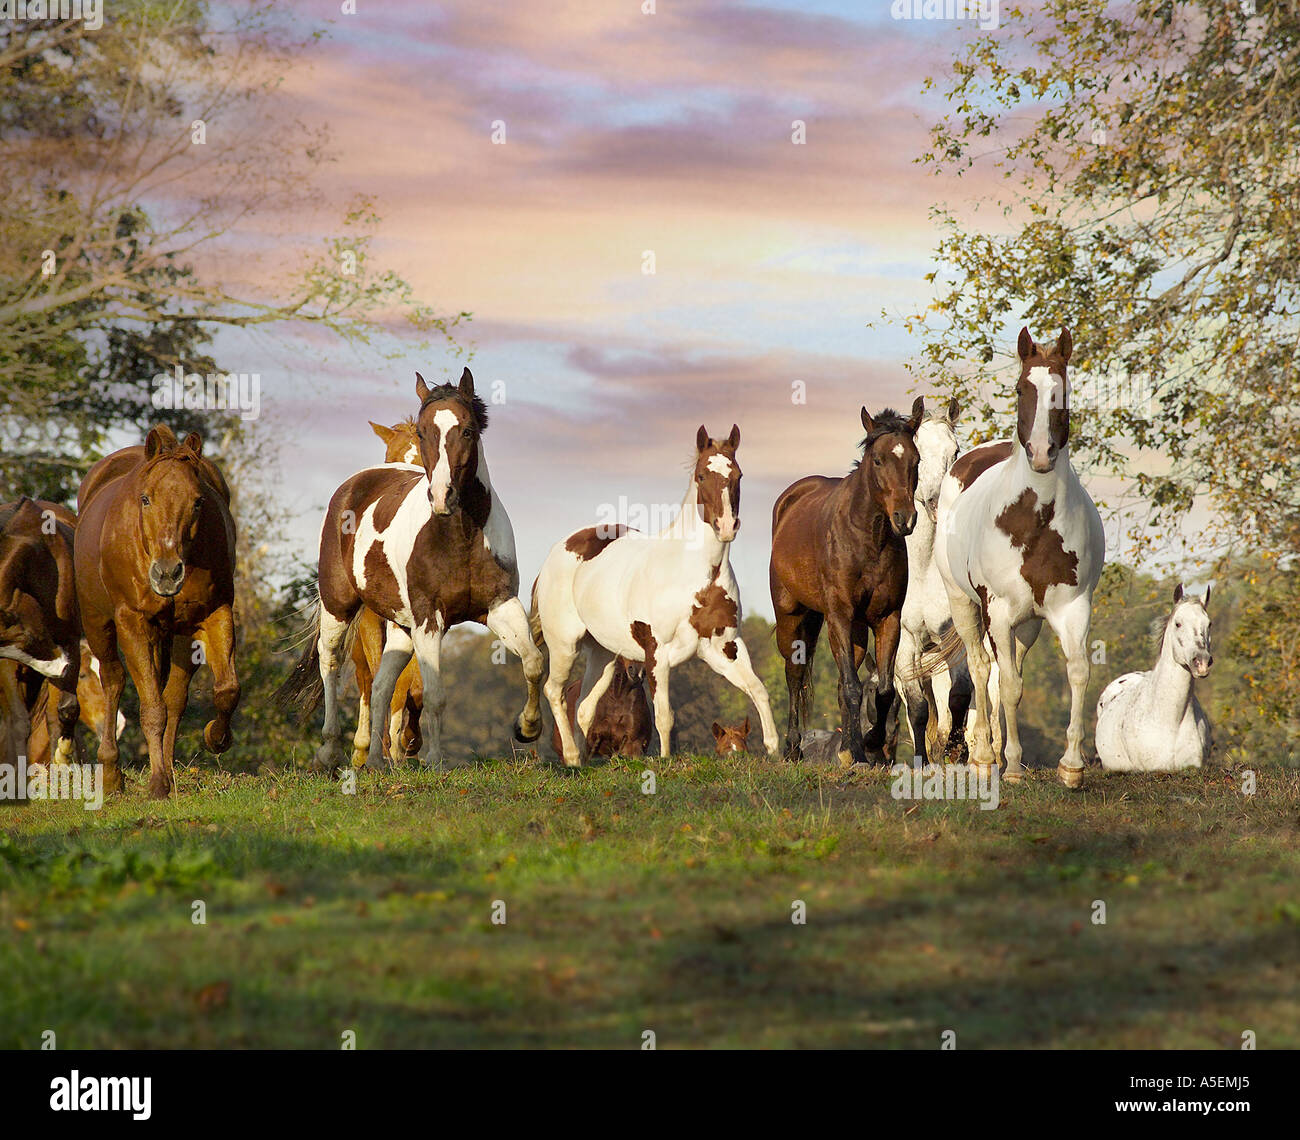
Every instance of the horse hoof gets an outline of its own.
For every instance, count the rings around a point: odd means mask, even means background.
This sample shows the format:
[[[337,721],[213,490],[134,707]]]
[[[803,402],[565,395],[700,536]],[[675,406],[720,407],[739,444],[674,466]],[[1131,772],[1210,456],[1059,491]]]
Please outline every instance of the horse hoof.
[[[105,794],[115,794],[124,792],[124,782],[119,769],[111,772],[106,771],[103,777],[103,790]]]
[[[341,750],[337,745],[327,744],[318,749],[309,766],[309,770],[313,773],[327,775],[333,778],[343,763],[343,755]]]
[[[150,799],[168,799],[172,790],[172,786],[170,782],[166,781],[156,781],[151,779],[149,786],[148,795]]]
[[[1021,783],[1023,779],[1023,769],[1012,770],[1008,769],[1001,778],[1004,782],[1016,784]]]
[[[519,743],[527,744],[536,741],[541,735],[542,724],[541,717],[536,718],[532,728],[525,727],[522,713],[513,726],[513,738]]]
[[[206,748],[211,752],[219,754],[229,749],[232,743],[232,734],[228,726],[221,738],[215,738],[215,721],[210,721],[204,728],[204,740]]]
[[[1075,790],[1082,788],[1083,778],[1083,767],[1071,768],[1058,763],[1058,774],[1065,787]]]
[[[60,738],[56,747],[54,758],[54,762],[60,764],[69,764],[73,756],[73,743],[70,739],[64,738]]]

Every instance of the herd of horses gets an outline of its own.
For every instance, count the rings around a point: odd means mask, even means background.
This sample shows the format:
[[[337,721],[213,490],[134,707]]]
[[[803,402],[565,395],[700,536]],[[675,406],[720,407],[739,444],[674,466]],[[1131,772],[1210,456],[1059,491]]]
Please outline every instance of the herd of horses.
[[[1021,330],[1015,438],[959,453],[956,402],[929,413],[918,396],[909,415],[861,410],[862,456],[846,476],[801,478],[779,496],[773,509],[770,585],[790,704],[784,748],[741,633],[741,604],[729,554],[740,525],[739,427],[716,439],[701,425],[682,506],[670,524],[652,535],[615,523],[578,529],[550,548],[524,606],[511,522],[490,477],[483,441],[489,414],[467,368],[457,384],[429,385],[417,374],[418,411],[399,425],[371,425],[385,444],[385,460],[345,479],[330,500],[321,529],[317,604],[305,651],[276,697],[305,716],[324,705],[323,733],[311,765],[332,775],[347,764],[339,699],[341,670],[350,656],[361,698],[350,764],[384,769],[415,754],[425,766],[443,767],[441,649],[445,632],[461,622],[481,622],[522,663],[526,694],[512,730],[520,743],[539,739],[543,695],[554,717],[553,746],[568,767],[596,755],[639,755],[649,748],[651,721],[665,757],[674,741],[670,672],[696,656],[750,699],[766,753],[796,761],[812,757],[807,722],[812,661],[824,625],[838,675],[840,726],[832,747],[842,766],[886,762],[886,727],[897,697],[905,708],[918,764],[965,761],[1015,782],[1024,775],[1017,719],[1024,659],[1046,622],[1060,641],[1069,682],[1071,712],[1058,774],[1068,787],[1080,787],[1092,603],[1106,554],[1100,515],[1069,462],[1069,331],[1045,348]],[[128,670],[137,689],[153,797],[171,794],[176,737],[196,668],[212,667],[215,715],[203,732],[209,751],[227,750],[240,689],[235,667],[235,532],[229,487],[193,432],[183,440],[158,425],[144,439],[95,463],[81,483],[76,510],[27,498],[0,508],[0,706],[7,761],[26,747],[33,763],[69,760],[79,717],[96,733],[106,792],[121,790],[118,705]],[[1166,769],[1201,765],[1209,749],[1209,726],[1193,690],[1211,664],[1208,599],[1185,598],[1179,586],[1154,670],[1116,678],[1098,703],[1097,750],[1107,768]],[[739,730],[713,724],[718,752],[748,751],[749,718]],[[864,701],[863,664],[874,699]]]

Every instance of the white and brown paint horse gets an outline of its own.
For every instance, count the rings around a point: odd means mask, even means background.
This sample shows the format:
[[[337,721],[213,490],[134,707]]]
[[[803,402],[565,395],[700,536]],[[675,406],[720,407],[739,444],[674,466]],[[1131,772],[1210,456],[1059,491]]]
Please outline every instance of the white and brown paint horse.
[[[1096,746],[1103,768],[1111,770],[1144,771],[1172,771],[1189,767],[1201,767],[1210,755],[1211,726],[1194,693],[1194,679],[1207,677],[1213,662],[1208,609],[1209,589],[1203,599],[1185,597],[1180,583],[1174,594],[1174,607],[1162,634],[1158,661],[1152,670],[1125,674],[1112,681],[1102,693],[1097,706]]]
[[[384,618],[386,631],[383,654],[370,691],[373,708],[389,709],[396,680],[415,652],[424,686],[421,764],[442,767],[441,720],[447,697],[440,676],[441,644],[447,628],[464,621],[482,622],[522,661],[527,685],[526,705],[514,724],[516,739],[535,741],[541,731],[540,692],[544,662],[530,635],[527,615],[517,596],[519,581],[512,525],[491,483],[482,444],[488,410],[475,393],[471,371],[465,369],[458,385],[428,386],[418,373],[416,390],[421,402],[415,425],[421,465],[389,464],[364,469],[344,482],[332,496],[322,529],[318,583],[317,635],[280,692],[280,699],[313,708],[323,696],[325,707],[323,741],[314,760],[316,769],[334,773],[344,762],[337,690],[345,638],[365,605]],[[368,767],[382,768],[384,717],[372,717]]]
[[[589,654],[588,677],[595,679],[576,710],[578,735],[588,732],[598,703],[611,682],[618,657],[645,662],[662,756],[669,755],[674,720],[669,693],[669,671],[695,655],[751,698],[757,710],[767,751],[775,754],[778,740],[766,690],[754,672],[739,630],[741,618],[737,584],[729,562],[730,545],[738,531],[741,471],[735,459],[740,433],[735,425],[726,439],[712,439],[703,425],[698,429],[691,481],[676,520],[657,534],[648,535],[617,525],[585,528],[552,547],[533,586],[533,636],[544,640],[551,657],[545,692],[560,731],[565,765],[580,766],[585,750],[570,727],[563,705],[565,685],[581,648]]]
[[[986,629],[998,664],[1001,696],[1006,719],[1006,780],[1022,778],[1022,752],[1017,723],[1023,661],[1046,620],[1059,639],[1067,664],[1072,701],[1065,752],[1057,768],[1063,783],[1076,789],[1082,782],[1083,703],[1090,672],[1088,646],[1093,594],[1104,563],[1105,541],[1100,515],[1069,462],[1069,386],[1067,368],[1073,341],[1065,329],[1050,350],[1036,345],[1026,328],[1017,339],[1021,370],[1017,385],[1017,439],[975,448],[956,461],[945,479],[938,507],[939,537],[935,554],[971,669],[976,703],[973,764],[985,767],[997,765],[991,742],[987,687],[991,663],[984,639]]]

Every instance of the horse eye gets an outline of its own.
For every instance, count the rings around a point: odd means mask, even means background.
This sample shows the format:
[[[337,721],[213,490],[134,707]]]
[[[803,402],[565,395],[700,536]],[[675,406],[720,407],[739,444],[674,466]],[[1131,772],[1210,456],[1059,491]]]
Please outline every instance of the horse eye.
[[[1181,621],[1176,621],[1175,623],[1175,627],[1181,630],[1182,626],[1182,625]]]
[[[467,427],[463,429],[462,434],[463,438],[468,439],[472,438],[473,432],[471,428]]]
[[[147,494],[141,494],[141,504],[144,506],[149,506],[151,501]]]
[[[873,456],[873,462],[876,467],[882,466],[882,459],[878,456]]]

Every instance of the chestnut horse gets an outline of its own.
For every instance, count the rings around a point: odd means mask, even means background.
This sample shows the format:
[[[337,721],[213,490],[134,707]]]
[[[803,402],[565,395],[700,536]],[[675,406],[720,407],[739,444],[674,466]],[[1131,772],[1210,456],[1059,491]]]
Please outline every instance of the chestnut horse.
[[[213,670],[216,716],[204,727],[204,743],[211,752],[224,752],[231,744],[230,720],[241,693],[235,670],[234,579],[236,530],[229,506],[229,490],[217,466],[201,455],[201,437],[191,432],[182,443],[167,426],[155,426],[143,444],[122,449],[97,462],[86,475],[79,492],[75,555],[78,594],[85,636],[99,667],[106,705],[98,752],[103,767],[105,792],[122,789],[116,734],[118,706],[125,681],[123,656],[139,696],[141,726],[149,748],[151,797],[167,797],[172,790],[175,743],[193,674],[205,660]]]
[[[737,533],[741,471],[735,458],[740,436],[736,425],[724,440],[712,439],[703,425],[697,431],[690,483],[676,519],[653,536],[619,525],[584,528],[552,546],[533,588],[532,628],[539,645],[543,639],[551,655],[546,694],[562,737],[564,763],[572,768],[582,765],[583,750],[565,715],[563,695],[574,661],[583,646],[589,654],[588,676],[596,678],[577,708],[577,729],[584,736],[591,726],[598,703],[613,680],[618,656],[645,663],[662,757],[670,755],[673,721],[668,682],[671,669],[696,655],[750,698],[758,710],[766,748],[774,753],[779,743],[765,688],[753,670],[740,630],[739,590],[730,563],[730,546]]]
[[[725,726],[716,721],[712,724],[711,729],[715,742],[715,751],[718,756],[725,756],[733,753],[748,754],[748,737],[751,732],[748,715],[741,725]]]
[[[949,596],[954,623],[962,639],[973,680],[976,709],[972,764],[988,769],[998,763],[992,748],[988,690],[991,662],[984,640],[987,632],[998,667],[1000,694],[1006,721],[1006,781],[1022,779],[1022,753],[1017,722],[1024,659],[1046,620],[1059,640],[1066,659],[1071,701],[1066,748],[1057,771],[1065,786],[1078,789],[1082,782],[1083,702],[1090,675],[1088,644],[1093,594],[1104,566],[1105,538],[1099,512],[1069,462],[1069,390],[1067,366],[1072,350],[1072,337],[1064,328],[1053,348],[1040,348],[1025,327],[1018,339],[1017,439],[977,447],[956,461],[945,478],[939,502],[935,558]]]
[[[382,657],[385,641],[385,623],[374,610],[364,606],[356,625],[351,651],[359,694],[358,722],[354,737],[352,762],[355,768],[364,766],[368,755],[371,729],[371,691],[374,675]],[[395,686],[383,739],[386,754],[394,759],[418,754],[422,745],[419,724],[423,703],[423,687],[417,662],[412,659],[402,672]],[[419,463],[419,448],[415,422],[409,416],[404,422],[387,427],[370,421],[371,430],[385,443],[385,463]]]
[[[840,765],[888,761],[884,749],[888,716],[895,696],[893,683],[903,604],[908,587],[907,537],[915,527],[919,456],[914,438],[924,416],[924,401],[917,397],[909,420],[888,409],[873,418],[863,406],[860,419],[867,433],[862,443],[863,458],[846,477],[808,476],[791,485],[777,499],[773,511],[770,580],[779,650],[785,660],[789,702],[787,757],[801,760],[803,722],[807,715],[810,667],[823,623],[827,624],[831,650],[838,668],[841,723]],[[876,719],[864,742],[860,722],[863,687],[857,671],[868,650],[868,631],[874,636],[877,667]]]
[[[422,765],[442,766],[441,720],[446,698],[440,675],[441,643],[446,629],[465,621],[483,622],[523,663],[528,698],[514,726],[516,739],[528,743],[541,735],[540,686],[545,663],[529,635],[527,616],[517,596],[519,581],[512,524],[491,483],[481,440],[487,425],[487,410],[466,367],[458,384],[429,387],[417,372],[416,392],[422,403],[415,420],[421,465],[389,464],[368,468],[348,478],[333,494],[322,527],[314,637],[277,698],[310,711],[323,697],[325,708],[323,739],[312,766],[332,774],[343,764],[337,690],[342,648],[365,606],[387,622],[383,654],[372,684],[372,706],[389,709],[396,681],[415,652],[425,688]],[[384,717],[372,717],[368,767],[382,767]]]
[[[57,760],[65,762],[72,757],[75,728],[79,715],[77,692],[81,637],[73,560],[75,516],[65,507],[24,497],[0,508],[0,658],[15,660],[51,682],[59,691]],[[29,712],[36,699],[38,683],[33,679],[23,702]]]
[[[647,751],[651,738],[651,713],[645,690],[645,670],[643,664],[618,657],[610,686],[597,704],[595,714],[586,736],[591,755],[603,757],[640,757]],[[581,678],[572,682],[565,691],[565,704],[571,731],[576,722],[577,707],[583,683]],[[558,726],[552,728],[551,743],[558,758],[563,758],[563,746]]]

